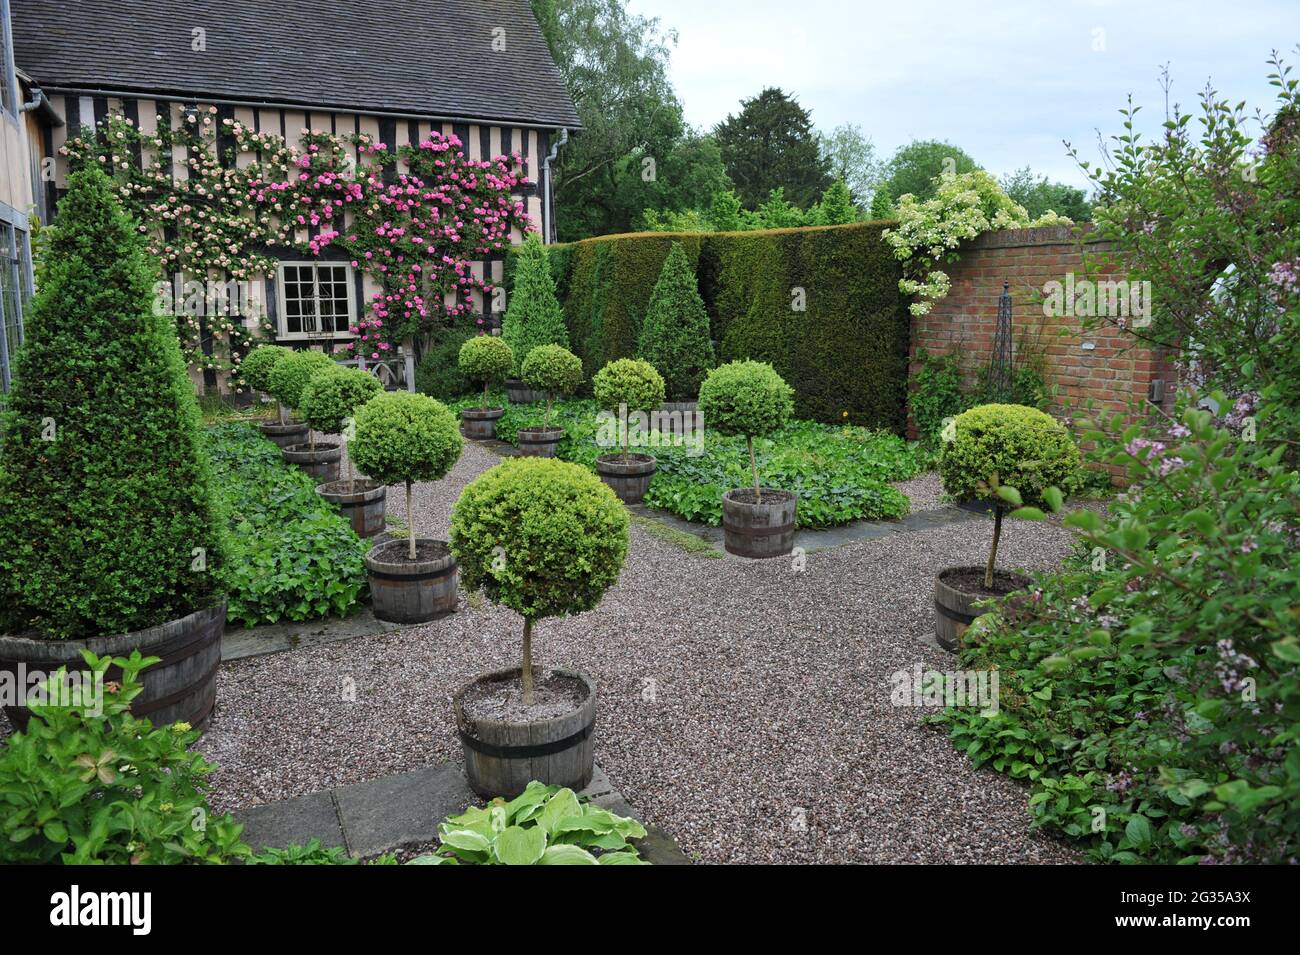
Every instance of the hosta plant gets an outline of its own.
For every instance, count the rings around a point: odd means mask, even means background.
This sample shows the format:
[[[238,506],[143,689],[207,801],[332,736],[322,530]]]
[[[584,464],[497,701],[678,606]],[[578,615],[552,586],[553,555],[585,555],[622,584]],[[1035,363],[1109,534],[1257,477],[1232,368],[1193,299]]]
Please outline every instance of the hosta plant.
[[[519,796],[507,801],[499,796],[483,808],[473,807],[439,824],[440,847],[433,854],[414,859],[412,864],[603,865],[644,865],[631,841],[646,837],[646,829],[634,819],[619,816],[592,804],[581,802],[572,790],[532,781]]]

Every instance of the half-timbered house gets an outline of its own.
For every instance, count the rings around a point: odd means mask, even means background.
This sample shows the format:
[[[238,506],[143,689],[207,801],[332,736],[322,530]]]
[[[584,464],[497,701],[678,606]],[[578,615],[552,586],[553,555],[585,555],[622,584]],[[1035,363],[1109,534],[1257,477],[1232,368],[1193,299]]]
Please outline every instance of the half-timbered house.
[[[391,146],[417,143],[434,131],[458,136],[469,159],[486,159],[518,150],[524,156],[527,184],[517,194],[548,241],[554,233],[550,163],[580,121],[527,0],[132,0],[2,0],[12,11],[12,45],[18,69],[31,78],[32,93],[44,106],[32,119],[37,169],[47,161],[35,191],[35,214],[47,218],[67,181],[63,144],[113,114],[121,114],[146,134],[158,129],[159,117],[176,129],[186,112],[197,110],[293,141],[305,129],[340,135],[364,134]],[[346,260],[326,254],[314,259],[288,254],[259,290],[274,338],[288,345],[336,350],[347,343],[373,288]],[[472,263],[476,275],[491,283],[502,279],[502,255]],[[0,197],[0,223],[21,204]],[[491,315],[496,302],[473,301],[474,311]],[[0,109],[0,136],[16,114]],[[174,176],[186,176],[183,157],[174,158]]]

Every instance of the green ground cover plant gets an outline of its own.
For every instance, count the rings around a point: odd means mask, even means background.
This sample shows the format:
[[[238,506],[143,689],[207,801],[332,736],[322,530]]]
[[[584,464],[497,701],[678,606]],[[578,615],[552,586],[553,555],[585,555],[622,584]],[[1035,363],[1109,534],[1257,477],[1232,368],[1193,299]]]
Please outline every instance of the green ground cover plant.
[[[805,528],[826,528],[858,520],[897,519],[908,514],[909,499],[889,483],[915,478],[922,468],[918,449],[894,434],[850,425],[834,426],[794,419],[770,438],[755,440],[755,455],[765,483],[799,493],[798,523]],[[713,526],[721,524],[721,495],[727,490],[753,483],[745,438],[729,437],[706,430],[702,455],[689,448],[650,444],[638,446],[656,457],[658,466],[645,501],[648,505],[665,509],[685,519]],[[557,448],[557,457],[595,469],[596,458],[609,450],[596,444],[600,406],[593,400],[556,401],[550,421],[567,432]],[[545,409],[539,405],[510,405],[497,424],[497,438],[515,445],[519,428],[541,427]],[[452,403],[453,410],[476,407],[483,399],[473,394]],[[491,403],[506,405],[503,393]],[[633,425],[632,442],[639,433]]]
[[[253,425],[230,422],[208,429],[206,443],[218,490],[218,506],[226,521],[229,558],[219,573],[228,593],[227,620],[248,627],[284,621],[299,621],[334,615],[344,615],[355,609],[368,583],[362,558],[367,546],[352,530],[348,521],[316,493],[312,479],[299,469],[285,464],[279,449],[261,437]]]

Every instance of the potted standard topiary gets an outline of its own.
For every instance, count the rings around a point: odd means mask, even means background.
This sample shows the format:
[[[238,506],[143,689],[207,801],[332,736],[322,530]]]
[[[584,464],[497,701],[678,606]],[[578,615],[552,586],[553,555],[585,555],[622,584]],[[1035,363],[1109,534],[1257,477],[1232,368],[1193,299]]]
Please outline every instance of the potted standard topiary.
[[[239,372],[250,387],[266,396],[270,396],[270,372],[281,359],[291,354],[291,350],[282,346],[262,345],[249,352],[240,364]],[[308,437],[307,424],[289,420],[283,405],[277,401],[277,422],[262,422],[259,429],[264,436],[281,449],[305,442]]]
[[[296,351],[276,362],[268,376],[271,393],[280,403],[301,415],[302,396],[308,384],[316,374],[334,368],[337,364],[328,354],[309,349]],[[301,468],[319,484],[338,480],[342,446],[338,444],[317,444],[314,431],[307,427],[307,441],[282,448],[282,455],[286,461]]]
[[[737,361],[722,366],[709,373],[701,387],[699,398],[700,411],[706,425],[724,434],[746,436],[754,487],[730,490],[723,494],[724,546],[728,552],[740,556],[759,558],[782,556],[792,552],[798,496],[791,491],[761,488],[754,449],[754,439],[778,431],[788,420],[793,410],[792,390],[769,364],[753,361]]]
[[[945,492],[959,500],[982,499],[991,502],[994,522],[992,542],[984,566],[953,566],[937,573],[935,586],[936,634],[939,644],[950,651],[956,649],[965,630],[981,612],[973,608],[977,602],[1007,595],[1028,585],[1028,577],[996,568],[1003,518],[1009,507],[1047,503],[1054,509],[1060,506],[1062,488],[1072,485],[1080,466],[1081,456],[1067,429],[1049,415],[1027,406],[987,403],[955,416],[940,448],[939,470]]]
[[[669,252],[650,298],[638,342],[637,354],[660,372],[664,379],[666,399],[662,410],[682,417],[684,424],[698,410],[697,397],[703,378],[716,364],[708,316],[688,255],[680,242],[675,242]]]
[[[547,397],[542,390],[529,387],[522,379],[522,366],[532,349],[541,345],[552,344],[567,347],[570,343],[562,309],[557,298],[555,282],[551,272],[548,253],[536,235],[530,235],[520,248],[509,303],[502,324],[501,337],[511,347],[515,362],[514,373],[518,376],[505,381],[508,398],[513,403],[531,403],[543,400]]]
[[[371,399],[357,410],[349,452],[360,470],[384,485],[406,484],[407,540],[390,540],[378,544],[365,555],[375,615],[381,619],[404,623],[425,622],[455,610],[457,602],[457,566],[445,541],[417,537],[412,504],[414,482],[439,480],[446,475],[459,458],[464,443],[454,414],[445,405],[428,396],[406,392],[389,392]]]
[[[582,360],[560,345],[548,344],[539,346],[530,351],[522,366],[523,379],[529,387],[545,395],[546,405],[543,427],[518,428],[518,452],[523,456],[554,457],[559,443],[565,435],[565,429],[550,426],[555,395],[569,394],[581,384],[583,377]]]
[[[481,407],[463,409],[461,413],[462,426],[466,437],[477,440],[490,440],[494,438],[496,422],[505,414],[504,409],[488,407],[489,386],[493,382],[502,380],[511,373],[514,366],[514,357],[510,346],[501,338],[490,335],[480,335],[468,340],[461,346],[458,357],[458,365],[468,379],[483,382],[483,402]]]
[[[350,437],[352,418],[360,407],[383,391],[383,386],[375,375],[357,368],[335,365],[319,372],[310,379],[301,396],[301,409],[304,419],[313,430]],[[321,496],[340,508],[359,537],[369,539],[385,529],[386,488],[375,480],[354,478],[352,460],[348,455],[346,479],[324,482],[316,489]]]
[[[623,448],[622,453],[600,455],[596,461],[596,472],[621,500],[630,504],[640,503],[646,494],[657,466],[656,457],[645,453],[630,454],[630,435],[629,412],[648,412],[660,406],[666,393],[664,380],[652,365],[644,360],[618,359],[607,364],[592,379],[595,399],[601,407],[617,416],[618,430],[622,432]]]
[[[521,667],[483,674],[457,692],[452,700],[471,787],[483,797],[518,795],[531,780],[580,790],[592,777],[596,688],[583,673],[565,669],[534,671],[532,645],[533,630],[538,620],[595,609],[606,589],[616,582],[627,552],[629,519],[626,510],[606,486],[582,466],[548,459],[512,459],[489,470],[466,487],[452,510],[451,550],[462,567],[467,588],[484,590],[491,600],[520,614],[523,619]]]
[[[0,468],[0,634],[0,681],[24,688],[63,665],[80,674],[88,668],[82,652],[125,658],[134,650],[162,659],[145,673],[143,691],[130,702],[132,712],[159,725],[184,722],[203,729],[214,707],[226,607],[218,579],[224,556],[220,516],[214,512],[212,477],[202,441],[201,417],[172,320],[153,309],[156,265],[136,224],[123,213],[105,174],[93,166],[73,173],[44,247],[40,287],[32,304],[3,421],[3,464]],[[5,708],[20,730],[29,716],[19,699]],[[121,671],[113,667],[105,678],[119,680]]]

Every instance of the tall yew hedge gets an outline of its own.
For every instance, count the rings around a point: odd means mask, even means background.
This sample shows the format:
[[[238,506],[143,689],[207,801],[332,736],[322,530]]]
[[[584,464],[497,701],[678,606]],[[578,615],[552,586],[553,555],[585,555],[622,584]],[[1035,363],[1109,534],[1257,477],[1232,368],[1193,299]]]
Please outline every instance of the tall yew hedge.
[[[648,303],[671,247],[679,241],[696,275],[709,317],[719,362],[750,359],[768,362],[795,390],[795,413],[799,417],[829,422],[848,422],[900,432],[904,431],[909,323],[905,301],[898,291],[899,266],[880,236],[886,224],[871,222],[841,226],[720,233],[633,233],[547,247],[572,344],[589,376],[613,359],[637,356],[637,344]],[[796,301],[796,289],[802,289],[802,303]]]

